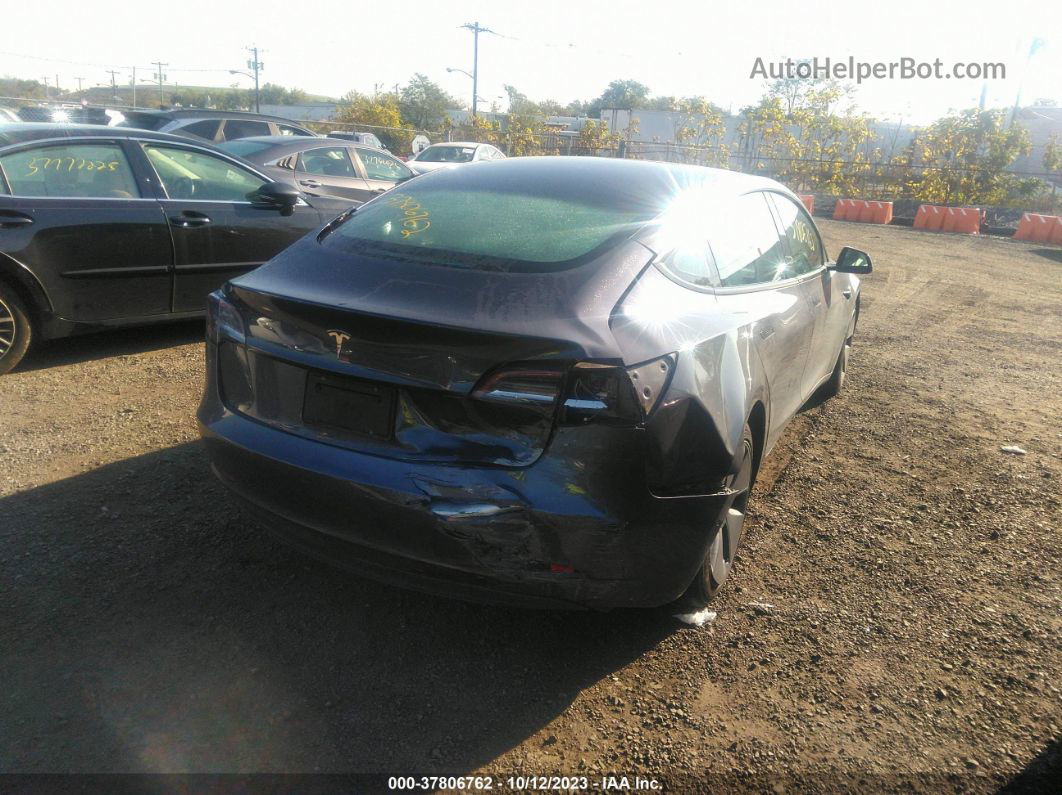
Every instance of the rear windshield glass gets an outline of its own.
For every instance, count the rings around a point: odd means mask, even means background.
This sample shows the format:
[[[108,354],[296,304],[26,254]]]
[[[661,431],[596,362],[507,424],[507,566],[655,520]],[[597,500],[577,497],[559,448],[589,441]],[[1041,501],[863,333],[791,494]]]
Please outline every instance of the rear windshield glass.
[[[269,148],[276,144],[243,140],[235,140],[233,141],[228,141],[217,144],[220,148],[229,153],[237,156],[244,157],[251,155]]]
[[[513,190],[494,190],[442,185],[436,187],[426,179],[417,186],[419,179],[400,190],[395,190],[355,211],[321,242],[359,253],[395,257],[437,264],[491,270],[528,271],[551,271],[573,266],[630,235],[652,216],[643,209],[619,208],[602,196],[602,202],[589,202],[586,197],[560,197]]]
[[[432,146],[427,148],[417,155],[416,160],[422,162],[451,162],[455,163],[470,162],[476,150],[472,147],[448,146]]]

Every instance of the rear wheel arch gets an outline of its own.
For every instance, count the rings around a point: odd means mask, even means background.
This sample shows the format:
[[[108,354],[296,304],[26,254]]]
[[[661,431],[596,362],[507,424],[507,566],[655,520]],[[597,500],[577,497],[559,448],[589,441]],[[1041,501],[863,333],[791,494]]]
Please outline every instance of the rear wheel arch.
[[[34,275],[23,266],[6,256],[0,254],[0,281],[17,293],[31,315],[35,324],[39,326],[44,315],[51,313],[51,303],[43,287]]]
[[[762,402],[757,400],[753,405],[748,416],[747,423],[752,433],[753,439],[753,478],[758,473],[764,453],[767,429],[767,419],[766,408]]]

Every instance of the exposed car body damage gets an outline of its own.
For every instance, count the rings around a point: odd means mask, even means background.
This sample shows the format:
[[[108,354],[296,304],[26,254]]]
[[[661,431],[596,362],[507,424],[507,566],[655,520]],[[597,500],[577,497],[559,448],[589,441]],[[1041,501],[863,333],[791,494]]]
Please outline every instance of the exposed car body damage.
[[[700,568],[720,516],[736,495],[728,485],[739,465],[746,423],[757,423],[762,457],[805,397],[803,363],[811,346],[804,278],[766,290],[691,289],[659,266],[667,245],[654,224],[642,224],[639,231],[570,267],[524,271],[426,265],[415,257],[380,256],[307,237],[250,275],[236,279],[218,300],[215,338],[208,341],[208,385],[198,417],[215,471],[262,522],[305,549],[404,585],[497,601],[602,607],[663,604],[681,595]],[[702,180],[724,197],[756,189],[785,190],[771,182],[738,175],[641,163],[604,165],[536,159],[540,164],[505,160],[504,180],[554,180],[556,191],[608,191],[610,182],[635,186],[662,209],[691,180]],[[560,398],[544,405],[491,403],[509,396],[511,363],[523,363],[519,377],[557,380]],[[327,415],[333,390],[339,403],[369,416],[377,404],[394,406],[394,416],[354,431],[314,422],[319,401]],[[612,384],[630,378],[645,413],[609,413],[583,384]],[[501,162],[429,175],[423,179],[490,179]]]

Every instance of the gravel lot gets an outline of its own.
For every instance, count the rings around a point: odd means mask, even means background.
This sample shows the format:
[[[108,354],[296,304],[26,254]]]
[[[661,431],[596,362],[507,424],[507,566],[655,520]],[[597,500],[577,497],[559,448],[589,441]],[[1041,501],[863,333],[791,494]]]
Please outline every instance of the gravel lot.
[[[603,614],[517,611],[451,602],[372,584],[289,551],[242,520],[208,472],[192,418],[202,384],[202,324],[111,333],[50,344],[0,384],[0,772],[320,771],[655,775],[675,789],[729,786],[774,791],[787,787],[995,791],[1004,783],[1035,790],[1062,774],[1062,509],[1062,248],[826,221],[821,224],[832,252],[847,242],[872,252],[876,271],[865,283],[863,313],[845,395],[796,420],[754,491],[748,536],[713,625],[699,630],[679,625],[663,610]],[[1003,454],[1002,445],[1020,445],[1026,455]]]

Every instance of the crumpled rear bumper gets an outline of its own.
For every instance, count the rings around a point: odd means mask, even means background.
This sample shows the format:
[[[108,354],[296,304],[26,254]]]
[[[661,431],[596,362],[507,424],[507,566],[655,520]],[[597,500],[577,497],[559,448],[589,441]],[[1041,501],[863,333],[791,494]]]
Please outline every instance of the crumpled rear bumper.
[[[536,606],[606,608],[662,605],[680,596],[696,573],[725,498],[713,496],[661,499],[650,494],[645,481],[644,431],[628,428],[592,427],[559,429],[545,456],[526,468],[464,467],[407,462],[360,453],[286,433],[233,413],[208,396],[199,411],[200,427],[214,471],[259,522],[298,547],[371,577],[413,588],[479,601]]]

